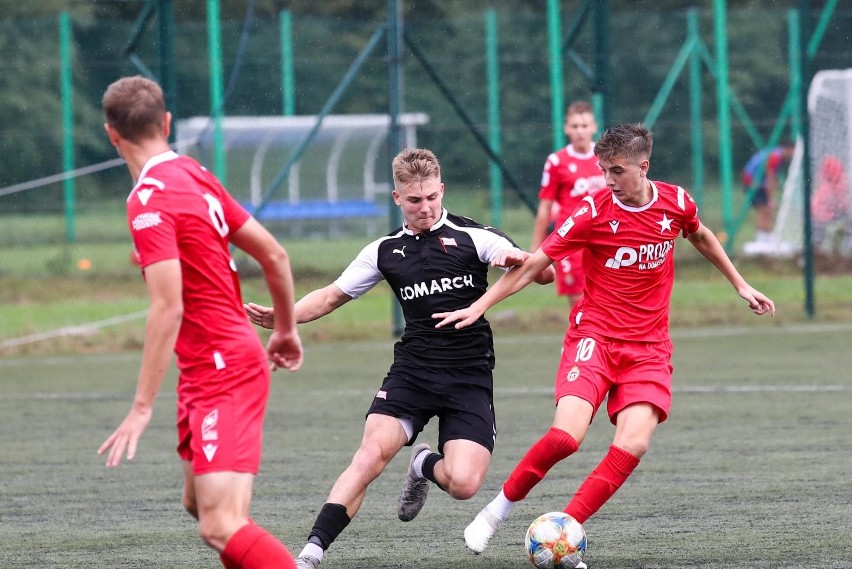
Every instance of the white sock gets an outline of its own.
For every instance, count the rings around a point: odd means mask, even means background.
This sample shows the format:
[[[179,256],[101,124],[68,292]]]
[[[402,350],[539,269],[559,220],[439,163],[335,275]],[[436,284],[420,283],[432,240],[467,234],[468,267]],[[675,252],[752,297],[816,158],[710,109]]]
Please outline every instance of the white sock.
[[[764,231],[757,231],[755,235],[755,239],[757,242],[764,243],[771,241],[771,233]]]
[[[416,456],[412,465],[413,470],[415,475],[419,478],[423,478],[424,476],[422,471],[422,467],[426,457],[428,457],[432,451],[424,450]]]
[[[320,561],[323,559],[324,551],[320,546],[312,542],[308,542],[304,547],[298,557],[306,557],[310,556]]]
[[[509,500],[505,497],[502,488],[500,492],[494,500],[486,506],[486,509],[501,520],[505,521],[508,517],[516,503]]]

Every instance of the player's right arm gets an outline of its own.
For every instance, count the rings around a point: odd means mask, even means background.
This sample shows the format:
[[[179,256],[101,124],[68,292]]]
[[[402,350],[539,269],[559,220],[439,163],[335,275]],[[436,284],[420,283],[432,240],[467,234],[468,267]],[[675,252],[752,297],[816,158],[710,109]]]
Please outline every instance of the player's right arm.
[[[181,267],[179,259],[168,259],[145,266],[145,280],[150,299],[150,307],[146,326],[142,360],[138,377],[136,391],[131,409],[120,425],[98,450],[98,455],[108,451],[106,466],[117,467],[125,454],[129,461],[134,458],[140,437],[150,422],[154,402],[170,362],[183,316]]]
[[[477,321],[488,309],[509,296],[519,291],[535,280],[542,271],[546,270],[554,261],[539,248],[526,259],[522,265],[514,267],[508,271],[474,303],[470,307],[452,312],[436,313],[431,316],[435,319],[441,320],[436,324],[436,329],[455,323],[455,328],[459,329],[470,325]]]
[[[352,297],[343,293],[337,285],[333,283],[326,287],[312,291],[296,303],[294,310],[297,323],[301,324],[318,319],[335,310],[352,299]],[[275,318],[273,308],[251,303],[245,303],[244,308],[251,322],[256,325],[269,329],[273,327]]]

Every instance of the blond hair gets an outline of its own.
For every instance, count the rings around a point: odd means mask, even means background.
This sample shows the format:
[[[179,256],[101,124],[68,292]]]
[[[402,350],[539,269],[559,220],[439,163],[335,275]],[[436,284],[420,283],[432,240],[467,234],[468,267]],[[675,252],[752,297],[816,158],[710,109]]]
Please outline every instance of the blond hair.
[[[439,161],[433,152],[427,149],[417,148],[408,148],[403,150],[393,159],[392,168],[394,183],[401,185],[407,185],[411,183],[431,179],[440,179],[441,175]]]

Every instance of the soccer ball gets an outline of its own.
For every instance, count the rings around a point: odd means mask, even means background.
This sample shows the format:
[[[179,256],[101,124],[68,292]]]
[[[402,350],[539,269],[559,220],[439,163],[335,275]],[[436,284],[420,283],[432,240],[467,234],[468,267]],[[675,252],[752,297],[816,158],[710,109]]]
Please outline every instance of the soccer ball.
[[[582,561],[586,548],[587,541],[585,531],[580,523],[569,515],[562,512],[551,512],[539,516],[528,528],[525,539],[525,546],[530,562],[538,569],[574,569],[578,567],[585,567]]]

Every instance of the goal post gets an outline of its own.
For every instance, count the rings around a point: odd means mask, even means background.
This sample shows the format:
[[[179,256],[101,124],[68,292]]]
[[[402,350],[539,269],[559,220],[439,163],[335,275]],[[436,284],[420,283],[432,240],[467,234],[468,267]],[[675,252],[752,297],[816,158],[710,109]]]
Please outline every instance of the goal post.
[[[852,69],[819,71],[815,74],[808,92],[808,109],[810,125],[811,219],[813,250],[819,255],[852,257],[852,188],[850,174],[852,170]],[[801,139],[797,144],[787,175],[773,232],[773,238],[766,253],[778,256],[796,255],[803,250],[804,194],[803,166],[804,154]]]
[[[279,222],[301,232],[320,231],[332,227],[335,232],[342,232],[357,219],[373,218],[367,227],[368,233],[374,233],[377,219],[389,216],[387,195],[392,187],[387,139],[391,118],[385,114],[325,115],[319,128],[297,161],[290,168],[285,181],[274,198],[259,213],[259,219],[272,224]],[[262,202],[269,185],[295,154],[315,128],[319,117],[312,116],[224,116],[221,125],[226,153],[229,191],[252,212]],[[213,118],[200,116],[179,120],[176,125],[177,151],[208,163],[213,152]],[[398,118],[405,146],[417,147],[417,127],[428,123],[428,115],[421,113],[403,113]]]

